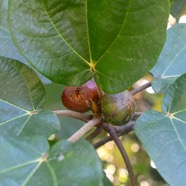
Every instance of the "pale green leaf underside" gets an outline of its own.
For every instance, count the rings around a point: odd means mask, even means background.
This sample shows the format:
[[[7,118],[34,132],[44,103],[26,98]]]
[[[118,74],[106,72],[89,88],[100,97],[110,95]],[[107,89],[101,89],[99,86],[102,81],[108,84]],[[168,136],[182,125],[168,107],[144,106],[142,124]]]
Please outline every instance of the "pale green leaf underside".
[[[17,61],[4,57],[0,57],[0,110],[0,134],[5,133],[16,135],[24,134],[31,135],[42,134],[47,137],[53,133],[59,130],[59,122],[56,116],[52,112],[48,111],[43,111],[39,112],[43,107],[46,101],[46,92],[44,87],[42,83],[34,71],[25,65]]]
[[[94,186],[102,186],[103,175],[100,162],[95,151],[91,145],[84,141],[79,142],[75,144],[71,144],[64,141],[59,142],[50,149],[48,144],[46,140],[40,137],[20,138],[14,138],[6,136],[0,136],[0,147],[3,151],[0,155],[0,186],[8,185],[9,186],[31,186],[35,185],[48,186],[71,186],[75,183],[76,185],[87,186],[87,185]]]
[[[2,56],[17,60],[25,64],[31,68],[33,67],[27,62],[29,61],[25,60],[25,59],[20,53],[13,42],[11,36],[9,32],[6,28],[2,27],[0,27],[0,56]],[[39,73],[37,71],[38,76],[39,76],[43,83],[48,84],[51,82],[45,77]]]
[[[29,64],[18,51],[13,42],[11,36],[9,32],[8,25],[8,19],[7,21],[8,15],[8,1],[6,0],[1,0],[0,9],[0,56],[8,57],[13,59],[18,60],[27,64]]]
[[[150,70],[156,61],[164,42],[168,13],[168,0],[146,0],[142,1],[134,0],[118,0],[114,1],[110,0],[98,1],[99,0],[73,1],[68,0],[64,1],[57,0],[51,1],[47,0],[39,1],[33,0],[26,2],[10,0],[9,7],[9,24],[12,36],[20,52],[42,73],[54,81],[68,85],[78,85],[85,82],[94,76],[97,82],[102,89],[107,92],[117,92],[124,90]]]
[[[157,63],[151,71],[153,75],[156,79],[153,82],[153,87],[156,92],[160,92],[165,91],[168,86],[173,82],[181,75],[185,73],[186,73],[186,62],[185,64],[186,58],[186,24],[176,24],[176,25],[169,29],[167,33],[167,38],[163,49]]]
[[[149,111],[142,115],[137,121],[135,127],[135,131],[138,137],[145,147],[152,160],[153,160],[159,172],[170,185],[174,185],[185,186],[186,184],[185,176],[186,168],[186,140],[185,136],[186,132],[186,107],[185,103],[186,95],[186,87],[185,83],[186,79],[186,73],[180,77],[170,86],[166,92],[163,102],[162,107],[165,113],[161,113],[156,111]]]
[[[0,56],[2,56],[14,59],[19,61],[31,67],[30,63],[26,60],[25,59],[20,53],[16,47],[13,41],[9,31],[8,24],[8,1],[6,0],[1,0],[0,9]],[[43,83],[47,84],[51,82],[45,77],[39,73],[37,72]]]

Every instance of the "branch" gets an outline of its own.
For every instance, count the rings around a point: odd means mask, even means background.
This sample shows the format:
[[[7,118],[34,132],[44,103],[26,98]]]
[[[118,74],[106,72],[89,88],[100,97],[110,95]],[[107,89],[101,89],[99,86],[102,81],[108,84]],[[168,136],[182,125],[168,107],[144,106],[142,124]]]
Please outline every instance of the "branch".
[[[134,115],[133,119],[136,118],[137,118],[143,114],[143,112],[135,112]]]
[[[136,186],[136,181],[132,168],[131,164],[125,149],[123,145],[112,125],[108,124],[107,123],[107,128],[105,129],[110,135],[113,139],[117,146],[123,158],[127,168],[129,175],[129,176],[131,180],[132,186]]]
[[[91,118],[92,120],[92,116],[90,115],[84,114],[86,113],[81,113],[69,110],[56,110],[52,112],[59,116],[64,116],[71,117],[82,120],[83,121],[88,122]]]
[[[151,82],[149,82],[131,91],[130,93],[133,95],[137,94],[137,93],[142,91],[146,89],[151,86]]]
[[[99,125],[93,132],[86,137],[86,140],[90,140],[89,141],[96,137],[102,132],[103,128]]]
[[[125,125],[118,127],[114,127],[118,136],[121,136],[127,134],[133,130],[133,127],[135,123],[136,122],[132,121],[131,122]],[[97,148],[98,148],[108,142],[113,140],[114,139],[110,136],[107,137],[94,144],[94,147]]]
[[[101,122],[101,118],[94,118],[88,122],[75,133],[69,138],[68,137],[68,141],[72,142],[73,143],[80,139],[82,136],[96,125],[100,123]]]

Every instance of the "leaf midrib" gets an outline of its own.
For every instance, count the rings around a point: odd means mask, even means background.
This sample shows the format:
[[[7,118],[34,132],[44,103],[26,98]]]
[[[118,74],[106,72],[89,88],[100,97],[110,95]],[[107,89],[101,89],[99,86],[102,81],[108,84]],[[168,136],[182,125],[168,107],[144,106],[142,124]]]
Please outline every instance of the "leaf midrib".
[[[35,163],[39,161],[37,158],[36,160],[34,160],[21,164],[20,164],[16,166],[11,167],[7,169],[0,171],[0,174],[4,174],[5,173],[16,169],[21,168],[28,165]]]
[[[58,184],[57,183],[57,179],[55,173],[55,172],[49,162],[50,161],[46,161],[47,166],[49,169],[52,175],[53,180],[54,184],[53,186],[57,186]]]
[[[30,116],[28,115],[30,114],[22,114],[24,115],[20,115],[11,119],[5,121],[1,123],[0,122],[0,127],[3,125],[15,120],[19,119],[25,116]],[[28,118],[29,118],[30,117],[28,117]],[[27,118],[27,120],[28,120],[28,119]]]
[[[115,38],[110,45],[106,50],[100,57],[96,62],[96,64],[99,62],[110,49],[114,44],[115,42],[118,38],[126,22],[126,19],[128,12],[129,7],[132,0],[129,0],[127,6],[126,14],[125,15],[123,19],[123,22],[119,31]]]
[[[169,64],[163,73],[162,76],[163,77],[167,71],[171,68],[172,65],[175,61],[178,56],[179,58],[179,56],[186,48],[186,44],[185,47],[182,48],[175,56]],[[165,77],[166,77],[166,76],[165,75]]]
[[[31,112],[27,110],[25,110],[25,109],[11,103],[4,100],[0,99],[0,103],[1,101],[5,103],[6,103],[6,104],[16,108],[23,111],[27,113]]]
[[[44,2],[44,0],[42,0],[44,7],[45,12],[51,23],[53,27],[59,36],[66,44],[78,57],[88,64],[90,63],[78,53],[65,39],[61,33],[59,31],[53,22],[53,21],[48,12],[46,8],[46,6]]]
[[[85,6],[86,16],[86,20],[87,34],[88,44],[88,48],[90,59],[90,64],[92,61],[92,56],[90,44],[90,38],[89,34],[90,36],[89,31],[88,18],[88,0],[85,0]]]
[[[175,131],[176,134],[180,143],[186,153],[186,146],[184,145],[179,133],[177,129],[175,123],[174,125],[173,119],[170,119],[171,121],[172,126]]]
[[[42,161],[39,161],[39,162],[36,166],[27,177],[24,182],[24,183],[21,184],[21,186],[26,186],[27,184],[35,173],[39,168],[42,163]]]

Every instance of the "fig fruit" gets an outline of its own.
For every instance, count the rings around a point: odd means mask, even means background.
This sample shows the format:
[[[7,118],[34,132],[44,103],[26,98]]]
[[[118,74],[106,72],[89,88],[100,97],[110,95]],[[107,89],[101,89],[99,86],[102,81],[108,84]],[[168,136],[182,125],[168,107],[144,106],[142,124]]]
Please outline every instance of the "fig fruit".
[[[126,91],[116,94],[105,94],[103,97],[101,105],[102,105],[102,112],[105,119],[108,123],[119,126],[128,123],[132,118],[134,114],[136,107],[135,101],[132,95],[129,91],[126,90]]]
[[[63,90],[61,98],[64,106],[71,110],[79,112],[86,112],[90,110],[93,110],[94,113],[96,113],[100,112],[101,97],[101,93],[98,88],[94,80],[92,79],[83,85],[74,87],[72,86],[68,86]]]

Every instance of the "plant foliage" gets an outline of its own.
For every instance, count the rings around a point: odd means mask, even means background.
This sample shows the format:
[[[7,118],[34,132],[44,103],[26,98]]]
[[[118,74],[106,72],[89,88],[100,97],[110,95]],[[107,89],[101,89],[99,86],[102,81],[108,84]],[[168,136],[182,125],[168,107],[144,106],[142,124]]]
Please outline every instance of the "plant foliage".
[[[29,185],[54,186],[69,186],[74,185],[89,186],[108,186],[112,185],[103,172],[100,161],[92,145],[84,140],[72,143],[66,140],[57,139],[49,144],[48,137],[60,131],[64,123],[58,117],[52,109],[46,109],[47,95],[44,83],[49,80],[65,85],[78,86],[94,78],[99,88],[108,93],[116,93],[124,91],[150,71],[154,77],[152,86],[156,93],[163,92],[164,96],[162,103],[162,112],[150,110],[141,115],[137,120],[134,129],[137,136],[144,146],[150,157],[154,162],[159,172],[170,186],[185,186],[186,158],[186,142],[185,138],[186,130],[186,103],[186,67],[185,62],[186,24],[177,24],[166,32],[167,23],[169,12],[169,0],[88,0],[84,1],[80,0],[45,0],[41,1],[35,0],[26,1],[22,0],[2,0],[0,8],[0,142],[0,186],[25,186]],[[171,9],[178,17],[182,9],[173,0]],[[179,2],[185,4],[183,0]]]

